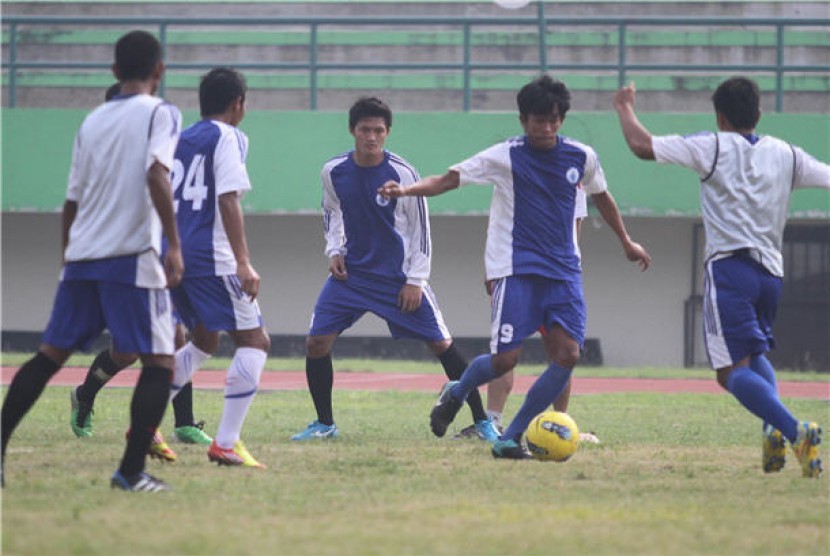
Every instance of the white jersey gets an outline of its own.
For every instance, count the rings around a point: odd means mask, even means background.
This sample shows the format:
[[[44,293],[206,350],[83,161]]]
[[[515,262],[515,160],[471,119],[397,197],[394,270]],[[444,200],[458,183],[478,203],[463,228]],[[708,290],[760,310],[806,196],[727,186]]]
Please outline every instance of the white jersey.
[[[704,133],[683,137],[677,135],[653,137],[652,144],[657,162],[678,164],[694,170],[701,178],[701,202],[706,238],[706,258],[728,256],[736,250],[745,249],[774,276],[783,276],[782,246],[783,232],[788,212],[790,193],[795,188],[811,187],[830,188],[830,166],[815,159],[801,149],[770,136],[743,136],[734,132]]]
[[[577,243],[575,219],[585,215],[585,193],[598,194],[607,190],[607,183],[595,152],[589,146],[560,135],[556,147],[547,151],[532,148],[524,137],[514,138],[495,145],[450,168],[459,173],[460,184],[493,184],[494,188],[489,217],[485,259],[486,276],[488,280],[514,275],[536,275],[568,281],[581,279],[580,257]]]
[[[135,284],[142,287],[164,287],[166,282],[159,258],[161,251],[161,224],[151,199],[147,179],[147,172],[156,161],[170,169],[181,128],[181,114],[175,106],[150,95],[127,95],[116,97],[95,109],[82,123],[75,140],[66,198],[78,203],[77,215],[70,230],[65,256],[67,262],[92,261],[134,255],[138,256]]]

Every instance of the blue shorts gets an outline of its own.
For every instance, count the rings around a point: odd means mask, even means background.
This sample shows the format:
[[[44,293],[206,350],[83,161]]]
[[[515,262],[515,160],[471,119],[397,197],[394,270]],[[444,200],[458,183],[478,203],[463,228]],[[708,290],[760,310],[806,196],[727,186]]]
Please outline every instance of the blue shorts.
[[[174,304],[182,323],[191,331],[200,323],[209,331],[225,331],[250,330],[262,327],[262,319],[258,304],[242,291],[239,279],[235,274],[224,276],[210,276],[185,278],[171,293]]]
[[[166,289],[149,289],[126,284],[92,280],[62,280],[59,284],[49,322],[43,336],[43,342],[59,349],[87,351],[105,328],[110,330],[114,351],[124,353],[153,354],[169,355],[174,353],[174,334],[169,293]]]
[[[586,310],[581,281],[566,281],[550,279],[534,275],[520,275],[501,278],[494,283],[492,300],[490,353],[499,353],[513,350],[520,346],[524,339],[535,333],[541,325],[548,330],[555,324],[559,324],[582,348],[586,332]]]
[[[446,326],[434,295],[428,284],[424,286],[422,303],[416,311],[409,313],[402,312],[398,306],[398,291],[383,287],[372,287],[357,280],[350,279],[343,281],[329,277],[319,295],[315,306],[309,333],[310,336],[338,334],[350,327],[368,311],[386,321],[390,334],[395,338],[410,338],[433,342],[449,339],[450,335]]]
[[[713,370],[731,366],[748,356],[765,353],[775,346],[772,331],[782,284],[782,279],[771,274],[760,264],[748,256],[732,256],[707,262],[705,270],[705,290],[703,306],[704,339],[708,358]]]

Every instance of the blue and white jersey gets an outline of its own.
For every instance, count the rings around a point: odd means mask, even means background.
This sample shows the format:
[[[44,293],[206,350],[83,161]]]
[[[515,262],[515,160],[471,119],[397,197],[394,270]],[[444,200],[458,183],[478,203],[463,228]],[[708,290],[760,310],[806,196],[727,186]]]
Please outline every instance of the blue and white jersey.
[[[383,162],[373,167],[362,167],[355,164],[352,151],[333,158],[324,165],[321,174],[326,245],[326,256],[343,255],[350,280],[357,279],[379,280],[402,285],[406,283],[423,286],[429,278],[431,267],[431,243],[428,208],[423,197],[407,197],[396,199],[385,199],[376,190],[387,181],[393,180],[405,186],[420,180],[417,171],[407,161],[391,152],[385,151]]]
[[[525,137],[517,137],[495,145],[450,168],[459,173],[460,184],[492,184],[494,188],[490,209],[485,257],[486,276],[488,280],[514,275],[536,275],[561,280],[580,280],[581,270],[574,223],[577,213],[578,194],[581,187],[587,194],[596,194],[607,190],[607,184],[596,154],[589,146],[560,135],[556,147],[547,151],[531,147]]]
[[[234,126],[215,120],[203,119],[183,131],[176,151],[171,180],[178,227],[180,235],[185,269],[184,277],[236,275],[236,260],[225,229],[219,207],[219,196],[228,193],[235,193],[241,196],[252,188],[245,164],[248,147],[248,140],[245,134]]]
[[[172,168],[174,151],[181,131],[181,114],[175,106],[151,95],[136,94],[118,96],[95,109],[84,120],[77,134],[74,145],[66,199],[77,203],[77,214],[69,232],[69,240],[64,254],[66,262],[61,279],[103,280],[133,285],[145,288],[164,288],[167,282],[160,259],[162,234],[161,223],[150,196],[146,172],[157,162],[167,168]]]
[[[752,135],[746,137],[734,132],[704,132],[684,137],[676,135],[653,137],[652,144],[656,161],[660,163],[672,163],[692,169],[699,175],[701,182],[701,203],[706,239],[706,260],[731,255],[735,250],[750,249],[750,255],[775,276],[783,277],[783,262],[781,250],[791,191],[795,188],[813,187],[830,189],[830,166],[817,160],[799,148],[773,137]]]

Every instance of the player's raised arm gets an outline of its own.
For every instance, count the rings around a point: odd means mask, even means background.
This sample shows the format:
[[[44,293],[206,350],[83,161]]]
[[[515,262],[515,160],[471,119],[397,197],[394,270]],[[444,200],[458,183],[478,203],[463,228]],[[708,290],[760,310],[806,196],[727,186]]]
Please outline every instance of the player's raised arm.
[[[616,92],[613,99],[613,106],[617,112],[624,137],[631,151],[639,158],[646,160],[654,160],[655,156],[652,146],[652,135],[639,121],[634,110],[636,91],[635,84],[631,83],[627,86],[623,87]]]
[[[457,171],[451,170],[443,175],[435,175],[426,177],[408,186],[404,186],[394,181],[388,181],[381,186],[378,191],[384,198],[397,198],[405,196],[421,196],[430,197],[442,194],[450,190],[458,188],[460,184],[460,177]]]

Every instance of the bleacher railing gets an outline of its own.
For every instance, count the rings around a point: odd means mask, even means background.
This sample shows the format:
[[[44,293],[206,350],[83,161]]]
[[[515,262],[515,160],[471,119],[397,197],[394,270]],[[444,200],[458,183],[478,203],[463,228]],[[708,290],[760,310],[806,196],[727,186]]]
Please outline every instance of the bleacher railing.
[[[17,77],[21,70],[101,69],[108,72],[111,63],[95,62],[26,61],[18,59],[17,50],[20,39],[19,26],[38,26],[73,25],[130,28],[155,28],[163,47],[167,46],[167,35],[171,27],[208,27],[307,28],[309,36],[307,61],[255,61],[232,64],[240,70],[297,70],[308,72],[310,111],[318,108],[318,77],[320,72],[332,70],[427,70],[458,71],[463,83],[462,110],[471,110],[473,72],[482,70],[585,71],[615,72],[620,86],[626,83],[627,73],[639,71],[671,71],[676,74],[739,72],[764,73],[775,76],[775,111],[782,112],[784,102],[784,75],[788,73],[830,73],[830,64],[798,64],[785,59],[785,29],[810,27],[830,31],[830,19],[743,18],[738,20],[725,18],[651,17],[548,17],[544,2],[537,2],[537,17],[403,17],[399,19],[384,17],[256,17],[189,18],[177,17],[81,17],[9,16],[1,19],[7,38],[7,59],[2,62],[8,88],[7,105],[14,108],[17,98]],[[630,27],[646,27],[662,30],[694,27],[706,30],[729,27],[773,29],[775,34],[775,62],[762,64],[662,64],[630,63],[627,59]],[[318,36],[321,26],[402,28],[421,27],[460,30],[462,35],[462,60],[455,62],[415,62],[341,63],[320,61]],[[575,29],[587,27],[606,26],[618,32],[617,59],[612,63],[550,63],[548,59],[547,29],[553,25]],[[472,58],[474,27],[511,27],[537,37],[538,60],[503,63],[474,62]],[[167,58],[166,65],[169,70],[205,70],[215,65],[207,62],[182,62]],[[163,82],[160,93],[165,94]]]

